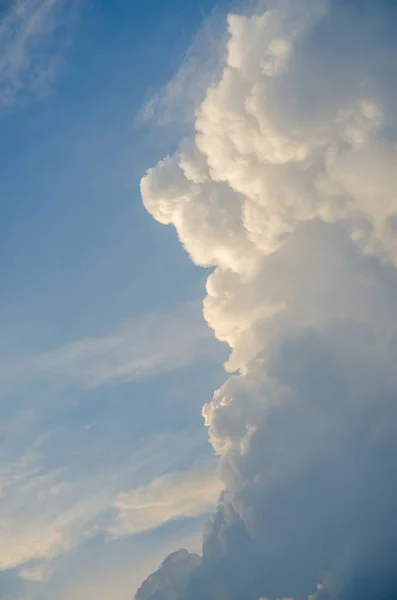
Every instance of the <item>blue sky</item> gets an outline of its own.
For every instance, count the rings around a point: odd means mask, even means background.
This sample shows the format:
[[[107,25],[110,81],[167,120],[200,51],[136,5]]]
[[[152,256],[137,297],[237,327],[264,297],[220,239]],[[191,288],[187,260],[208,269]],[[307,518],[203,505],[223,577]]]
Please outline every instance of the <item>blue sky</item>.
[[[177,520],[162,526],[150,519],[137,533],[130,524],[115,531],[118,495],[147,485],[158,477],[176,473],[177,481],[160,480],[160,485],[179,487],[178,472],[201,478],[200,469],[213,470],[212,455],[200,417],[201,405],[222,381],[223,347],[214,341],[203,324],[199,300],[204,288],[203,272],[189,261],[171,228],[161,228],[143,209],[138,186],[142,174],[165,153],[173,150],[177,141],[169,127],[162,127],[160,135],[154,135],[153,124],[143,124],[139,113],[149,100],[177,71],[195,34],[215,6],[213,1],[131,2],[103,0],[63,3],[26,1],[11,5],[0,26],[0,46],[9,63],[0,66],[0,187],[0,269],[2,274],[0,315],[1,461],[3,542],[0,548],[0,586],[6,598],[103,598],[108,598],[101,576],[119,581],[111,596],[115,600],[130,598],[140,582],[168,551],[183,545],[199,549],[198,533],[203,512],[207,512],[215,500],[217,489],[183,516],[176,506],[169,511]],[[180,442],[186,451],[180,456]]]

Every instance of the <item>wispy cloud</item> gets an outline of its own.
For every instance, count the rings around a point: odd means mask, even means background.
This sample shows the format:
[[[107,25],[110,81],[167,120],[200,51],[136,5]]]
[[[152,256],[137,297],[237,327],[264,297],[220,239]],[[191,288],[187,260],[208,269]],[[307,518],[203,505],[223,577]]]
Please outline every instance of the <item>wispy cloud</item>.
[[[156,481],[169,482],[169,492],[182,494],[194,482],[202,484],[208,471],[194,472],[191,480],[188,472],[185,486],[175,478],[155,479],[163,472],[180,468],[180,446],[185,448],[184,459],[192,460],[202,442],[202,437],[188,429],[145,439],[131,448],[129,456],[120,456],[119,464],[103,464],[100,471],[89,474],[85,471],[78,476],[66,468],[46,469],[39,444],[32,448],[16,461],[0,466],[0,571],[20,567],[20,576],[26,580],[39,580],[46,576],[53,560],[88,539],[113,529],[116,516],[115,508],[120,500],[122,490],[134,488],[142,481],[154,479],[154,483],[147,485],[147,499],[157,486]],[[212,474],[207,484],[215,491],[215,480]],[[133,534],[139,531],[130,527],[130,531],[124,530],[123,534]],[[208,490],[207,501],[213,497]],[[201,506],[204,500],[203,492]]]
[[[20,569],[19,574],[20,578],[26,581],[31,581],[35,582],[40,581],[44,581],[49,575],[50,571],[45,563],[39,563],[28,567]]]
[[[101,337],[86,338],[73,341],[41,353],[19,356],[11,359],[4,356],[0,368],[1,395],[10,395],[23,391],[34,383],[40,383],[41,388],[55,388],[59,391],[72,388],[91,389],[106,385],[132,380],[153,374],[166,372],[189,365],[196,358],[213,353],[216,347],[197,307],[189,306],[180,308],[178,314],[164,315],[159,314],[148,316],[139,321],[124,322],[115,330]]]
[[[114,534],[132,534],[153,529],[171,520],[183,518],[194,518],[212,510],[216,505],[222,486],[212,460],[210,463],[197,466],[186,472],[179,472],[169,473],[152,481],[146,486],[142,486],[134,490],[120,494],[117,499],[115,505],[118,512],[118,522],[116,527],[112,529]]]
[[[0,110],[10,109],[22,92],[32,92],[36,94],[46,93],[61,65],[63,52],[70,39],[70,30],[75,20],[77,7],[83,1],[75,0],[13,0],[6,9],[0,12]]]
[[[174,131],[176,126],[183,128],[191,124],[192,113],[191,108],[199,104],[220,66],[223,52],[223,40],[220,34],[220,26],[225,16],[224,11],[220,6],[216,6],[209,15],[204,16],[202,24],[191,41],[181,64],[172,77],[163,87],[152,92],[137,115],[136,122],[137,126],[152,124],[156,126],[171,126]]]
[[[93,489],[94,481],[67,483],[61,481],[61,472],[55,470],[46,472],[41,469],[39,456],[29,453],[18,462],[7,466],[3,471],[3,488],[1,518],[0,565],[1,570],[13,568],[33,560],[38,560],[53,557],[68,549],[80,534],[80,529],[106,506],[104,495],[110,493]]]

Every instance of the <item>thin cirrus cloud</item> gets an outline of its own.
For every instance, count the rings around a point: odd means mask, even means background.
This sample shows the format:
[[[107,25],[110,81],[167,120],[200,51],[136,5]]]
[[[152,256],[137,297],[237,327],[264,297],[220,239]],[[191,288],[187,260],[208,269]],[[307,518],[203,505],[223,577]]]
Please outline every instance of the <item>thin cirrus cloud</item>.
[[[52,577],[52,563],[85,541],[99,534],[115,537],[135,534],[126,518],[122,529],[117,504],[122,494],[138,488],[142,481],[154,481],[165,472],[186,469],[186,464],[193,463],[203,453],[203,437],[200,431],[177,430],[152,437],[148,431],[139,442],[114,448],[110,454],[106,437],[94,448],[77,445],[76,431],[69,437],[60,422],[54,431],[45,431],[19,459],[4,460],[0,466],[1,512],[0,571],[18,568],[20,578],[29,583]],[[208,358],[219,352],[193,303],[178,309],[175,314],[153,315],[123,324],[105,336],[76,341],[40,354],[4,359],[0,373],[3,397],[22,396],[39,385],[41,402],[47,389],[49,399],[56,396],[58,406],[64,391],[80,389],[89,390],[183,368],[199,357]],[[192,518],[210,505],[215,506],[218,488],[197,503],[182,508],[183,501],[188,502],[186,489],[181,484],[179,492],[185,494],[178,507],[176,477],[175,486],[163,491],[170,495],[169,513],[162,512],[162,522],[183,517]],[[50,461],[53,445],[67,444],[68,452],[79,457],[79,463]],[[149,514],[154,515],[158,507],[147,506],[136,513],[142,532],[162,524],[148,518]],[[157,483],[148,484],[148,491],[156,489]],[[191,475],[187,470],[185,477],[188,482]],[[182,444],[185,453],[179,453]],[[191,476],[200,477],[195,471]],[[32,409],[37,410],[37,401]]]
[[[240,13],[228,14],[222,66],[194,112],[194,134],[175,155],[164,158],[141,179],[143,205],[159,223],[174,225],[180,242],[197,265],[214,268],[207,280],[204,314],[217,339],[231,347],[225,370],[233,373],[202,408],[211,443],[220,460],[220,476],[226,491],[212,520],[204,528],[202,562],[177,554],[143,585],[136,598],[214,600],[220,598],[247,600],[284,598],[330,600],[386,600],[397,595],[395,507],[397,503],[396,454],[397,260],[396,95],[396,6],[388,1],[355,3],[336,0],[279,0],[244,4]]]
[[[196,358],[213,356],[217,350],[208,329],[199,317],[199,313],[193,305],[181,306],[174,314],[164,315],[149,315],[138,321],[125,322],[107,335],[82,339],[67,343],[44,352],[28,355],[20,354],[14,358],[4,357],[0,370],[0,379],[2,387],[1,395],[11,395],[25,390],[34,383],[40,383],[41,387],[62,390],[74,388],[83,389],[92,389],[170,371],[187,366]]]
[[[100,534],[109,534],[113,539],[150,530],[174,519],[193,518],[215,507],[220,485],[212,465],[207,464],[189,469],[181,469],[180,445],[185,448],[184,459],[192,462],[203,442],[194,430],[183,430],[156,436],[149,436],[131,448],[128,456],[119,456],[117,463],[102,464],[101,468],[87,476],[86,470],[80,475],[65,467],[50,469],[46,468],[39,447],[33,448],[18,460],[1,466],[0,473],[1,498],[0,545],[0,571],[19,568],[19,577],[27,581],[38,581],[51,577],[52,565],[56,560],[86,541]],[[195,498],[196,485],[203,485],[203,491]],[[138,487],[141,480],[150,480],[146,487]],[[159,477],[158,473],[169,473]]]
[[[98,478],[88,478],[84,481],[64,481],[61,470],[46,471],[40,468],[40,457],[31,451],[15,463],[2,466],[2,510],[0,556],[0,570],[22,567],[20,575],[24,580],[39,576],[39,571],[45,572],[43,564],[28,565],[29,561],[40,561],[52,559],[74,546],[88,527],[112,502],[112,492],[109,487],[102,485]],[[103,477],[102,484],[106,481]]]
[[[112,530],[115,535],[133,534],[153,529],[171,520],[187,518],[194,518],[209,512],[215,507],[222,488],[217,472],[213,464],[205,464],[197,467],[190,468],[188,472],[179,472],[169,473],[153,480],[147,485],[128,492],[124,492],[118,496],[114,505],[117,511],[117,525]]]
[[[0,109],[5,110],[10,109],[22,93],[31,93],[40,95],[48,91],[62,63],[62,54],[70,39],[71,29],[74,24],[79,4],[77,0],[66,2],[55,0],[13,0],[0,10]]]
[[[197,105],[211,82],[214,78],[214,74],[221,63],[223,49],[222,42],[221,24],[225,16],[225,11],[219,6],[215,4],[210,16],[205,19],[205,25],[198,30],[187,50],[182,64],[170,81],[166,83],[164,87],[152,94],[138,113],[135,122],[137,126],[152,124],[162,127],[171,126],[175,131],[175,126],[180,130],[186,128],[192,121],[191,107]]]

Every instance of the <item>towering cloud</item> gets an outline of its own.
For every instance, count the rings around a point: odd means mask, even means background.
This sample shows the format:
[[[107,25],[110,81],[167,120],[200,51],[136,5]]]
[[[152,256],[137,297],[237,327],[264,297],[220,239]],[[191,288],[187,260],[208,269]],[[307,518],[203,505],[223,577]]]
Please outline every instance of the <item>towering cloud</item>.
[[[225,490],[212,521],[205,526],[202,561],[183,559],[183,577],[174,576],[180,557],[172,561],[174,598],[238,600],[278,599],[391,600],[397,597],[397,137],[396,105],[397,45],[394,39],[397,9],[390,1],[279,0],[260,10],[228,15],[228,36],[222,72],[196,111],[194,139],[183,143],[179,152],[148,171],[141,184],[143,203],[160,223],[173,224],[181,242],[196,264],[213,268],[208,280],[203,314],[218,340],[229,343],[231,351],[225,369],[232,374],[202,410],[211,442],[220,459],[220,471]],[[155,592],[147,584],[139,598],[161,600],[170,597],[169,565],[165,563],[156,577]]]

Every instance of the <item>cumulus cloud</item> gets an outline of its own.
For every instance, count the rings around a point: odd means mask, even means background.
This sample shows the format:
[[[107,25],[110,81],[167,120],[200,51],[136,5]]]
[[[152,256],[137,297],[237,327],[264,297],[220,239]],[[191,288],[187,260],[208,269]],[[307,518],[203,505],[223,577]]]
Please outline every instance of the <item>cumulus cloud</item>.
[[[194,570],[201,562],[200,556],[182,549],[169,555],[160,567],[158,571],[147,579],[141,586],[136,595],[136,600],[145,600],[160,594],[160,597],[168,600],[181,600],[187,597],[189,586],[189,580],[191,575]],[[175,590],[178,586],[179,592],[175,596]]]
[[[348,600],[387,599],[396,594],[395,558],[397,550],[395,508],[397,501],[397,404],[396,344],[397,336],[397,208],[395,83],[397,50],[394,36],[397,14],[394,4],[329,0],[278,0],[228,16],[223,70],[195,112],[195,135],[173,156],[167,157],[141,179],[143,205],[160,223],[173,225],[183,246],[196,264],[210,268],[203,314],[217,339],[230,345],[230,356],[225,366],[232,375],[202,409],[211,442],[220,459],[220,475],[226,489],[213,520],[204,527],[203,561],[192,570],[187,588],[175,581],[175,598],[275,599],[279,598]],[[167,598],[160,585],[149,598]]]

